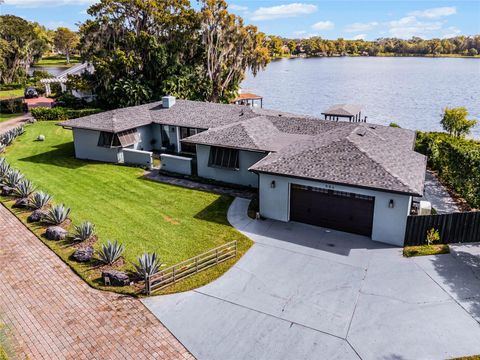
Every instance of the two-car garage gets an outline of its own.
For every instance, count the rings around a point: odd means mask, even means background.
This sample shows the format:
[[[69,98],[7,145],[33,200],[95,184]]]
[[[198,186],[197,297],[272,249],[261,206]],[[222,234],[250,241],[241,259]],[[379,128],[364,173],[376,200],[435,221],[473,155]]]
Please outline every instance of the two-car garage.
[[[339,191],[295,184],[291,184],[290,197],[290,220],[333,229],[367,236],[371,238],[373,222],[375,197],[348,192]]]

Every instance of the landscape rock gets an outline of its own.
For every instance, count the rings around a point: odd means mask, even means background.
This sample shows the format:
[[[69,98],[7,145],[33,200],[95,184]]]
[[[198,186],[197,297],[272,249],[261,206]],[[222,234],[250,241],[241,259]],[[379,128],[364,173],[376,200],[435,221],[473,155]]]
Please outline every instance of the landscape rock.
[[[66,230],[59,226],[51,226],[49,227],[48,227],[45,234],[47,239],[52,240],[64,240],[68,233],[67,230]]]
[[[102,278],[106,286],[126,286],[130,284],[130,280],[128,275],[124,272],[113,270],[105,270],[107,271],[102,271]]]
[[[1,195],[4,196],[9,196],[13,194],[14,190],[15,189],[8,186],[3,186],[2,188]]]
[[[91,260],[93,256],[94,251],[93,247],[90,246],[85,248],[80,248],[75,251],[72,257],[73,257],[73,259],[79,262],[87,262]]]
[[[28,207],[29,203],[28,198],[19,198],[21,199],[17,199],[13,206],[15,208],[24,208]]]
[[[30,222],[38,222],[45,218],[47,215],[48,214],[47,211],[39,209],[38,209],[36,210],[35,210],[28,216],[27,221]]]

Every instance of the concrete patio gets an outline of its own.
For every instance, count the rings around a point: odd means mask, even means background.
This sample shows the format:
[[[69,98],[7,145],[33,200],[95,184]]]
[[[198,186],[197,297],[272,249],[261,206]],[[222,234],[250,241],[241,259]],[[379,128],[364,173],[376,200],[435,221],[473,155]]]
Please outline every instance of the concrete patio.
[[[441,359],[480,353],[480,283],[478,245],[465,250],[459,246],[452,254],[409,259],[403,258],[400,249],[373,242],[367,238],[297,223],[251,220],[246,215],[248,200],[236,198],[229,211],[229,222],[256,242],[244,257],[220,279],[197,290],[179,294],[149,298],[142,301],[198,359]]]

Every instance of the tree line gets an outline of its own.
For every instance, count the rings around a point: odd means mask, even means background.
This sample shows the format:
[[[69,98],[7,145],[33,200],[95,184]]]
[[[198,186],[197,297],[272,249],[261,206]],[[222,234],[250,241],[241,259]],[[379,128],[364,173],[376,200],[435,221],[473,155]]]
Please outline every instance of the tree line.
[[[321,37],[311,37],[307,39],[290,39],[273,36],[268,37],[268,44],[269,54],[272,58],[291,55],[318,56],[352,55],[375,56],[383,55],[412,56],[433,56],[448,55],[475,56],[480,54],[480,35],[473,36],[461,36],[445,39],[437,39],[425,40],[418,37],[414,37],[408,40],[393,38],[381,38],[373,41],[359,40],[346,40],[342,38],[335,40],[322,39]]]
[[[92,74],[85,74],[81,77],[68,79],[71,86],[88,87],[96,93],[99,103],[108,108],[136,105],[156,100],[166,93],[182,98],[226,102],[235,97],[247,70],[255,74],[271,61],[268,53],[266,36],[251,25],[245,25],[242,18],[228,12],[225,0],[202,0],[200,10],[193,9],[189,0],[154,0],[148,1],[126,0],[101,0],[87,10],[91,18],[80,25],[78,47],[73,39],[65,39],[71,46],[61,51],[68,56],[76,48],[82,60],[92,64],[96,71]],[[22,79],[28,66],[40,58],[48,46],[47,30],[39,25],[14,16],[1,16],[0,39],[5,43],[0,54],[0,77],[5,85]],[[10,54],[2,51],[11,48]]]

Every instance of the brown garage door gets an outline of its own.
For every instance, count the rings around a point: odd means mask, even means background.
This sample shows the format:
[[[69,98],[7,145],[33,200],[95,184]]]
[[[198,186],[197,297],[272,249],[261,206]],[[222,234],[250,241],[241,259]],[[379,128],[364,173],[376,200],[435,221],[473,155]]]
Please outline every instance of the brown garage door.
[[[362,235],[371,236],[372,231],[374,204],[374,197],[367,196],[351,193],[291,184],[291,189],[290,212],[290,220],[324,227]]]

